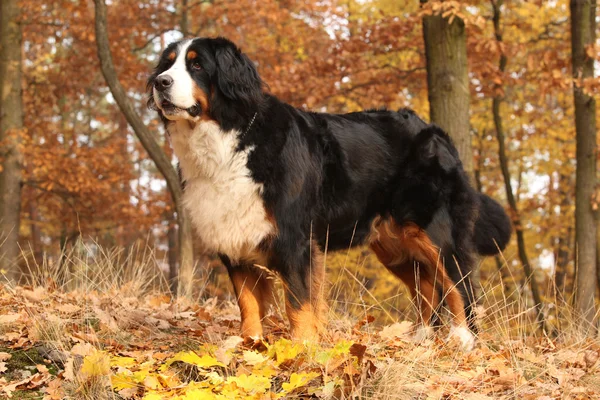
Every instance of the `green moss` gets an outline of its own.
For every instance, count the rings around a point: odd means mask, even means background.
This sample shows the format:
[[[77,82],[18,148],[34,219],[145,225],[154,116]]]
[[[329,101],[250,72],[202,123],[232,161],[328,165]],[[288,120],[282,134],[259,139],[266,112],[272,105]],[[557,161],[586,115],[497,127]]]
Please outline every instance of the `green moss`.
[[[27,370],[36,374],[36,370],[32,368],[39,364],[46,366],[50,374],[56,375],[60,372],[60,368],[56,365],[52,363],[48,364],[45,362],[43,357],[34,347],[26,350],[15,350],[13,349],[0,347],[0,352],[10,353],[11,357],[6,363],[7,370],[3,376],[9,381],[19,379],[21,379],[20,371]]]
[[[44,362],[44,358],[40,354],[34,347],[26,350],[15,350],[13,349],[0,347],[0,352],[5,352],[10,354],[11,358],[6,361],[7,370],[2,376],[9,382],[23,379],[22,375],[22,371],[28,371],[33,374],[37,372],[33,367],[38,364],[46,365],[51,373],[55,376],[58,372],[58,368],[53,365],[48,365]],[[44,394],[37,390],[16,390],[13,394],[11,399],[21,400],[22,399],[42,399]]]

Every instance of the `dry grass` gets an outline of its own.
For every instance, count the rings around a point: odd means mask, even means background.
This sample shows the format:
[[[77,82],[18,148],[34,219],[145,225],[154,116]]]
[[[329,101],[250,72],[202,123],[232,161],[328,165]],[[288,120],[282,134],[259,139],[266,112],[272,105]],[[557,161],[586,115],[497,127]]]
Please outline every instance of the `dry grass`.
[[[154,376],[165,366],[165,360],[180,351],[190,351],[215,357],[227,367],[196,370],[175,365],[170,369],[189,374],[176,378],[187,389],[196,382],[215,382],[215,396],[222,396],[229,378],[244,375],[260,377],[263,372],[246,359],[248,350],[269,357],[263,345],[231,341],[237,333],[239,314],[232,298],[219,300],[207,293],[214,283],[202,277],[193,286],[208,290],[195,293],[195,299],[169,298],[166,280],[150,250],[104,250],[93,244],[80,243],[62,259],[61,268],[52,263],[30,266],[31,279],[28,285],[16,287],[5,284],[0,288],[0,372],[0,393],[44,392],[47,399],[62,398],[85,399],[139,398],[153,394]],[[600,399],[599,356],[600,340],[582,336],[580,320],[566,301],[555,299],[546,315],[553,333],[539,332],[532,305],[524,289],[507,293],[498,275],[490,274],[484,282],[479,316],[481,329],[476,350],[464,352],[456,344],[445,341],[449,329],[442,327],[431,339],[418,343],[412,342],[410,322],[392,325],[394,321],[414,320],[414,308],[396,283],[381,274],[374,287],[363,274],[361,265],[372,261],[360,253],[328,254],[330,289],[329,329],[320,345],[302,348],[294,361],[278,364],[272,359],[266,361],[275,370],[270,377],[271,389],[283,393],[282,382],[287,382],[293,373],[318,372],[318,377],[286,398],[306,396],[309,391],[319,398],[362,399],[556,399]],[[266,340],[272,348],[281,345],[286,334],[283,304],[280,299],[274,305]],[[150,378],[128,391],[114,387],[114,377],[124,370],[139,374],[145,364]],[[18,354],[35,349],[44,359],[49,372],[37,362],[15,364]],[[340,343],[354,343],[365,352],[356,357],[351,353],[334,350]],[[184,389],[171,389],[161,382],[164,398],[188,398]],[[250,394],[242,390],[232,398],[269,398],[265,395]],[[126,367],[113,364],[121,357],[133,357],[133,364]],[[384,296],[376,292],[379,285],[385,285]],[[89,365],[101,365],[100,370],[90,370]],[[3,353],[12,355],[12,359],[2,360]]]

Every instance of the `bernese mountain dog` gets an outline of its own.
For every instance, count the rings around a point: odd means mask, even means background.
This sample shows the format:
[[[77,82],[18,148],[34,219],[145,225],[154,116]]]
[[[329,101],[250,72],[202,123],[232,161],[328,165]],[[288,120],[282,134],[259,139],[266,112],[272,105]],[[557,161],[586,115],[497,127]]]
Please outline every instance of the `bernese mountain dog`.
[[[149,106],[156,109],[165,126],[180,166],[184,187],[183,201],[203,245],[220,256],[229,273],[240,307],[242,336],[262,337],[262,321],[272,297],[272,282],[264,268],[275,271],[283,283],[292,339],[316,339],[324,326],[324,251],[341,249],[364,244],[369,245],[383,265],[407,284],[420,307],[420,325],[427,331],[441,305],[446,305],[451,314],[451,332],[468,348],[474,344],[474,298],[469,276],[477,254],[497,254],[508,242],[511,232],[510,221],[500,205],[472,188],[453,144],[448,135],[436,126],[429,125],[407,108],[398,111],[378,110],[340,114],[307,112],[285,103],[268,93],[252,61],[232,42],[224,38],[194,38],[171,43],[164,51],[155,70],[148,80]]]

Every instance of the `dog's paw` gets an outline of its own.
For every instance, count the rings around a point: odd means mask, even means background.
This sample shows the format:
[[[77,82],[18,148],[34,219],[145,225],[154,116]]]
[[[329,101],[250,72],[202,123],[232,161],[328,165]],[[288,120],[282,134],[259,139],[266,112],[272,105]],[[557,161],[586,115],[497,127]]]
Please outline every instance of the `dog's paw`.
[[[472,332],[468,328],[464,326],[451,326],[449,334],[448,341],[458,341],[462,347],[464,351],[468,351],[472,350],[475,346],[476,338]]]
[[[418,343],[424,342],[425,341],[433,336],[434,332],[433,327],[424,325],[420,325],[416,327],[414,334],[412,337],[413,342]]]

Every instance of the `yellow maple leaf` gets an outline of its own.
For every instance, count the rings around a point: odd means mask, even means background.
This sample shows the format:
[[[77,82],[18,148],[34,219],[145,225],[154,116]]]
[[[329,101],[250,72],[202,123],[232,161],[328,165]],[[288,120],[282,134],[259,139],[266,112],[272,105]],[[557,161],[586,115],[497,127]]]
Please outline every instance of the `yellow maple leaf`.
[[[192,351],[186,352],[180,352],[171,358],[166,362],[166,366],[170,366],[173,363],[178,361],[197,366],[197,367],[202,368],[208,368],[216,366],[224,367],[225,365],[217,360],[216,358],[207,354],[200,357],[196,353]]]
[[[256,351],[244,351],[243,354],[243,358],[246,363],[247,364],[253,366],[264,362],[268,360],[268,358],[261,354]]]
[[[124,367],[126,368],[131,367],[136,365],[136,361],[133,357],[128,357],[112,356],[110,360],[110,365],[113,367]]]
[[[321,374],[314,372],[310,372],[308,373],[292,373],[290,377],[290,381],[282,384],[282,389],[288,393],[300,387],[304,386],[313,379],[319,376]]]
[[[130,371],[123,371],[111,376],[111,384],[112,388],[118,391],[120,390],[127,389],[135,388],[139,386],[139,381],[135,377]]]
[[[244,390],[247,394],[263,393],[271,388],[271,383],[269,378],[263,376],[251,374],[251,375],[242,374],[242,375],[235,377],[228,377],[226,383],[229,384],[233,384],[238,388]]]
[[[162,393],[151,392],[144,395],[143,400],[162,400],[166,398],[164,394]]]
[[[156,376],[152,375],[148,375],[144,380],[144,386],[149,389],[153,389],[156,390],[162,388],[162,386],[159,380]]]
[[[81,368],[81,373],[88,377],[105,376],[110,373],[110,359],[109,355],[105,352],[96,350],[84,358],[82,367]]]
[[[304,350],[304,346],[299,343],[294,343],[289,340],[285,339],[280,339],[271,346],[269,348],[268,353],[269,357],[274,357],[277,364],[281,364],[283,362],[287,360],[294,359]]]

